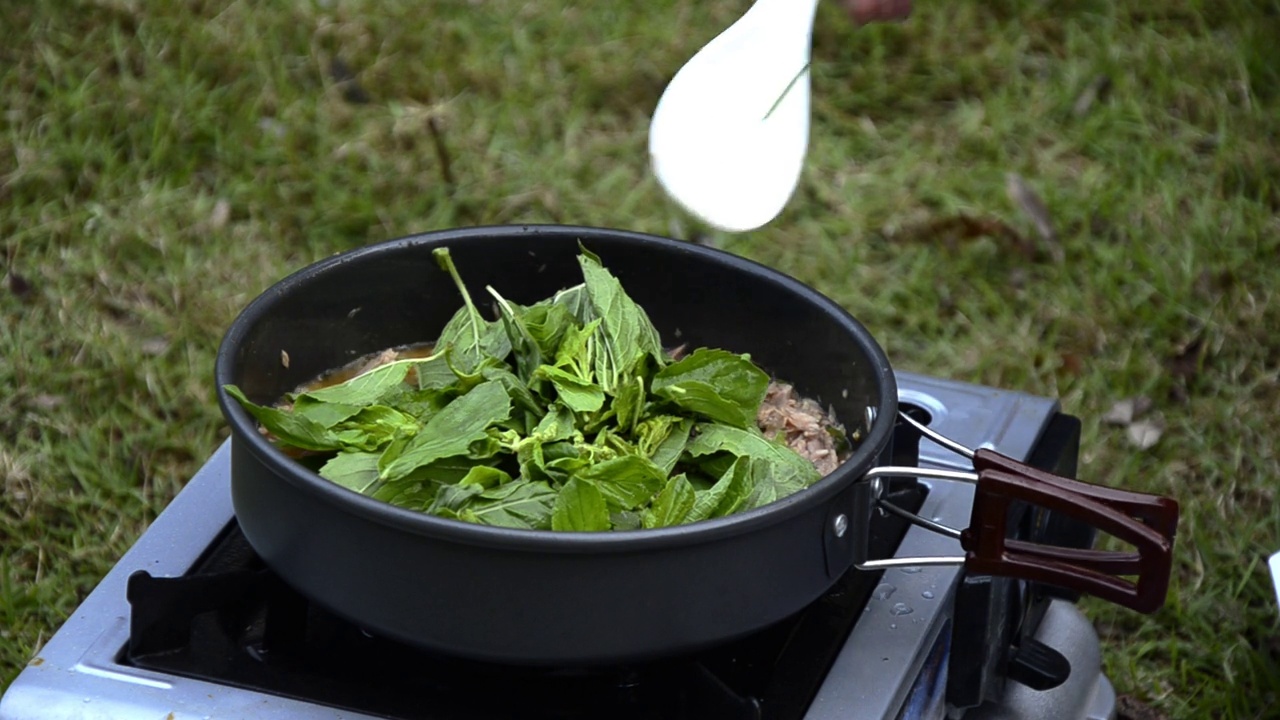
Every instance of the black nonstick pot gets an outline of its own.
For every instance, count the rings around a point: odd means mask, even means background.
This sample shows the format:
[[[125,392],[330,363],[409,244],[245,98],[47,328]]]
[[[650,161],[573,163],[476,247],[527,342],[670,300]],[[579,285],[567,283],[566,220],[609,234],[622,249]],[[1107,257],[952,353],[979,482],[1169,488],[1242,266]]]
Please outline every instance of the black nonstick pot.
[[[876,499],[870,473],[885,459],[897,412],[897,391],[891,366],[874,337],[846,311],[794,278],[720,251],[637,233],[542,225],[448,230],[379,244],[330,258],[296,272],[255,299],[228,330],[215,362],[220,405],[232,429],[232,498],[240,527],[257,552],[290,585],[365,629],[442,653],[513,664],[574,664],[625,662],[697,649],[752,632],[786,617],[821,595],[853,562],[865,560],[857,530]],[[433,340],[459,305],[456,289],[432,259],[431,249],[448,246],[474,297],[482,297],[487,284],[515,302],[530,303],[581,281],[576,258],[580,244],[597,254],[647,312],[667,344],[686,343],[743,352],[803,393],[831,407],[860,439],[852,456],[836,471],[804,491],[748,513],[673,528],[589,534],[504,529],[458,522],[398,508],[336,486],[283,455],[258,432],[255,421],[222,389],[237,384],[256,403],[270,403],[322,372],[388,347]],[[1137,545],[1139,554],[1066,551],[1037,554],[1004,539],[1003,515],[1010,501],[1036,501],[1036,487],[1053,486],[1051,495],[1061,498],[1073,490],[1060,478],[1025,481],[1019,467],[994,466],[987,457],[991,482],[1000,488],[991,516],[974,523],[964,543],[981,570],[1067,584],[1140,609],[1164,600],[1173,530],[1167,499],[1107,490],[1113,503],[1092,510],[1096,523]],[[1075,494],[1063,507],[1107,503],[1107,498]],[[1139,590],[1111,576],[1140,574]],[[1010,552],[1030,559],[1030,570],[1008,561]]]

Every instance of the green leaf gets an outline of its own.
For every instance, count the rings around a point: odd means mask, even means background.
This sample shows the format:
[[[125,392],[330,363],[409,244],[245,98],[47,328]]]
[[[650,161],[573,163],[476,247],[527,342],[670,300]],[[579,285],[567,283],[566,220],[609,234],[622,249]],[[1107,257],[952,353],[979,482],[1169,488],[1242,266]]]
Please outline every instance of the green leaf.
[[[476,308],[467,289],[460,276],[447,248],[437,248],[432,252],[439,266],[449,274],[465,303],[444,327],[437,341],[437,347],[451,350],[451,360],[453,365],[464,373],[472,373],[486,357],[502,360],[511,352],[510,341],[501,323],[486,321]]]
[[[536,437],[545,442],[551,442],[573,439],[577,431],[575,418],[572,410],[563,404],[555,402],[529,435]]]
[[[579,376],[557,367],[543,365],[538,367],[533,376],[549,380],[555,388],[559,401],[576,412],[590,413],[602,409],[605,399],[604,390],[594,382],[585,381]]]
[[[695,492],[692,486],[682,473],[670,479],[654,501],[651,510],[642,514],[643,526],[647,528],[670,527],[685,522],[695,506]]]
[[[347,449],[355,449],[371,451],[384,447],[400,436],[414,436],[421,426],[415,418],[393,408],[381,405],[374,405],[364,408],[350,418],[335,426],[332,430]]]
[[[459,484],[481,461],[461,456],[440,459],[417,469],[404,478],[391,482],[378,482],[366,492],[373,498],[408,509],[425,512],[433,503],[440,487]]]
[[[543,363],[543,354],[541,348],[531,334],[525,322],[523,309],[506,300],[491,285],[485,288],[496,300],[503,328],[508,338],[515,360],[518,376],[526,381],[532,378],[534,370]]]
[[[668,475],[672,472],[684,451],[694,424],[692,419],[666,415],[649,418],[638,425],[636,431],[639,452],[649,458]]]
[[[511,482],[511,476],[501,469],[489,466],[480,465],[470,469],[466,475],[459,481],[458,485],[474,485],[486,490],[492,489]]]
[[[712,420],[745,429],[755,427],[756,417],[769,385],[769,376],[753,364],[748,357],[717,349],[699,348],[688,356],[658,372],[652,382],[652,392],[680,407]]]
[[[644,380],[643,376],[633,376],[619,384],[611,406],[615,414],[617,427],[622,433],[633,433],[645,408],[646,395],[645,391]]]
[[[306,416],[271,407],[260,406],[250,401],[236,385],[225,385],[224,390],[232,397],[272,435],[282,444],[301,449],[321,452],[341,449],[342,443],[330,430],[314,420]]]
[[[573,478],[562,487],[555,501],[551,525],[552,529],[558,531],[574,531],[585,532],[610,530],[610,519],[605,498],[600,489],[592,482],[579,478]]]
[[[478,496],[484,491],[483,487],[473,484],[460,484],[453,485],[443,485],[439,488],[432,504],[427,510],[428,513],[448,517],[457,518],[459,512],[474,498]]]
[[[784,445],[770,441],[758,433],[716,424],[698,424],[696,436],[687,444],[686,453],[695,458],[723,452],[739,458],[748,457],[752,462],[751,476],[754,484],[751,497],[742,509],[753,509],[799,491],[819,480],[821,476],[811,463]]]
[[[356,492],[363,493],[378,481],[378,453],[364,452],[343,452],[336,455],[325,463],[318,472],[321,476],[333,482]]]
[[[587,293],[585,284],[580,284],[557,292],[552,298],[552,303],[565,309],[577,320],[580,325],[586,325],[597,318]]]
[[[710,518],[721,517],[746,508],[748,498],[754,489],[751,458],[745,456],[739,458],[730,465],[723,475],[707,490],[695,490],[695,501],[684,522],[693,522]]]
[[[607,394],[613,394],[618,386],[628,378],[636,365],[644,355],[649,354],[660,366],[664,361],[659,336],[643,309],[626,294],[621,284],[600,262],[598,257],[583,249],[578,258],[585,282],[586,291],[595,315],[601,320],[602,347],[594,355],[595,378]]]
[[[413,361],[410,367],[410,373],[406,376],[406,380],[415,384],[419,390],[439,390],[450,387],[457,383],[458,377],[450,363],[449,356],[452,349],[446,346],[443,351],[435,354],[428,358]]]
[[[511,408],[510,398],[499,381],[489,381],[479,385],[466,394],[454,400],[430,420],[415,437],[394,455],[390,456],[385,452],[379,463],[382,480],[393,480],[407,475],[415,469],[444,457],[466,454],[472,442],[486,438],[489,425],[509,419]]]
[[[609,520],[613,530],[617,531],[638,530],[643,528],[643,519],[641,513],[633,511],[609,512]]]
[[[393,407],[418,421],[419,425],[427,423],[432,417],[449,404],[457,396],[454,392],[438,389],[417,389],[413,386],[407,385],[383,398],[382,403],[388,406]],[[456,383],[456,378],[450,373],[451,380]]]
[[[650,460],[639,455],[625,455],[596,463],[578,472],[576,478],[593,482],[604,496],[611,510],[633,510],[647,505],[666,483],[666,474]]]
[[[330,428],[358,413],[363,406],[334,403],[312,400],[305,394],[295,398],[291,412],[295,414],[309,419],[326,428]]]
[[[551,529],[554,504],[557,500],[557,492],[544,482],[509,482],[484,491],[480,495],[469,500],[458,513],[459,520],[494,526],[523,529]]]
[[[599,331],[601,323],[600,319],[593,319],[581,327],[573,326],[567,329],[555,356],[554,366],[571,373],[585,382],[592,382],[595,375],[593,355],[594,345],[591,340]]]
[[[568,308],[563,305],[547,301],[543,301],[525,309],[523,316],[525,326],[544,358],[554,358],[565,336],[570,328],[575,328],[580,325]]]
[[[361,406],[376,404],[384,397],[404,384],[407,374],[411,367],[425,361],[418,359],[410,359],[390,362],[356,376],[342,383],[302,393],[297,397],[317,402],[334,403]]]
[[[516,407],[541,417],[547,410],[534,397],[527,384],[505,367],[486,367],[480,372],[484,380],[495,380],[501,383]]]

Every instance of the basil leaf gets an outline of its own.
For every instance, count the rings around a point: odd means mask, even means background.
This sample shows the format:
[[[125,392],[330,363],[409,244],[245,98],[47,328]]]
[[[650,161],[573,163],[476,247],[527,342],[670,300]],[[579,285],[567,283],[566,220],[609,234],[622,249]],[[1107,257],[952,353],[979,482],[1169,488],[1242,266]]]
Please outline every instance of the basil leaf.
[[[362,408],[362,406],[311,400],[306,394],[295,397],[291,412],[309,419],[326,428],[330,428],[358,413]]]
[[[489,490],[511,482],[511,475],[500,469],[484,465],[480,465],[470,469],[466,475],[459,481],[458,485],[475,485],[485,490]]]
[[[596,335],[601,324],[600,319],[593,319],[581,327],[573,326],[567,329],[555,356],[554,366],[569,372],[585,382],[592,382],[595,376],[593,353],[596,344],[591,341]]]
[[[447,485],[451,486],[460,483],[472,469],[478,466],[481,461],[459,456],[439,460],[415,470],[406,477],[393,482],[380,482],[365,492],[373,498],[408,509],[425,512],[432,505],[440,488]]]
[[[617,389],[611,407],[616,417],[617,426],[621,432],[632,433],[638,423],[646,405],[646,396],[643,376],[634,376],[622,382]]]
[[[649,354],[660,366],[664,361],[659,336],[643,309],[626,294],[621,284],[600,262],[598,257],[584,249],[578,258],[583,275],[587,294],[594,313],[601,321],[602,347],[595,353],[594,362],[596,379],[606,393],[613,394],[618,386],[627,379],[642,356]]]
[[[422,390],[416,389],[412,386],[405,386],[383,398],[382,403],[388,406],[393,407],[418,421],[419,424],[424,424],[447,405],[456,396],[452,393],[437,389],[428,389]],[[450,374],[451,379],[456,383],[456,379]]]
[[[703,423],[697,426],[697,434],[686,447],[687,454],[696,457],[724,452],[741,459],[745,457],[752,460],[751,476],[754,484],[751,496],[743,509],[758,507],[803,489],[820,479],[821,475],[810,462],[782,444],[769,441],[760,434],[723,425]]]
[[[596,463],[576,473],[578,479],[592,481],[599,489],[612,511],[633,510],[648,504],[655,494],[661,490],[667,479],[665,473],[651,461],[639,455],[625,455]]]
[[[356,376],[342,383],[302,393],[297,398],[311,401],[364,406],[378,403],[382,398],[405,383],[406,376],[411,366],[423,362],[415,359],[389,362]]]
[[[397,497],[412,498],[412,502],[417,503],[416,509],[424,509],[431,504],[439,487],[458,484],[476,467],[480,466],[482,461],[476,460],[461,455],[442,459],[416,469],[406,477],[390,482],[381,481],[366,491],[371,497],[396,504],[403,504],[393,499]]]
[[[321,476],[353,491],[363,493],[378,481],[378,453],[364,452],[342,452],[327,461],[318,471]]]
[[[224,390],[232,397],[272,435],[283,444],[300,449],[323,452],[341,449],[342,443],[329,429],[307,416],[272,407],[260,406],[250,401],[236,385],[225,385]]]
[[[472,443],[487,437],[486,429],[493,424],[508,419],[511,409],[510,397],[499,381],[487,381],[453,401],[431,419],[414,438],[391,457],[386,451],[379,462],[380,474],[383,480],[392,480],[406,476],[415,469],[441,458],[467,453]]]
[[[434,501],[441,484],[429,482],[418,482],[385,486],[371,493],[370,497],[398,507],[425,513]]]
[[[473,484],[459,484],[453,485],[442,485],[438,490],[434,500],[426,512],[456,519],[458,514],[471,499],[480,495],[485,490],[481,486]]]
[[[652,392],[678,406],[712,420],[745,429],[755,427],[758,413],[769,383],[769,376],[754,365],[746,355],[740,355],[717,349],[699,348],[688,356],[658,372],[652,382]]]
[[[549,380],[555,388],[559,401],[576,412],[590,413],[600,410],[603,406],[605,398],[604,392],[600,386],[572,373],[557,367],[543,365],[538,367],[533,376],[539,378]]]
[[[654,501],[651,510],[642,513],[643,527],[648,528],[668,527],[684,523],[695,506],[695,491],[685,476],[681,474],[672,477]]]
[[[420,390],[438,390],[450,387],[456,383],[458,378],[449,360],[450,348],[446,347],[445,350],[425,359],[413,361],[406,376],[406,382],[413,383]]]
[[[694,505],[685,518],[685,522],[693,522],[710,518],[721,517],[745,508],[747,500],[754,488],[751,458],[743,456],[737,459],[711,487],[705,490],[696,490]]]
[[[580,478],[572,478],[561,488],[556,498],[551,521],[552,529],[558,531],[602,531],[610,529],[610,520],[605,498],[600,489],[594,484]]]
[[[584,284],[580,284],[557,292],[552,298],[552,303],[565,309],[583,326],[598,318],[593,309]]]
[[[505,367],[486,367],[481,372],[481,376],[486,380],[496,380],[502,384],[515,406],[540,417],[547,411],[536,399],[530,390],[527,384]]]
[[[638,530],[643,528],[643,519],[640,513],[633,511],[621,511],[609,513],[609,520],[613,530],[619,531],[632,530]]]
[[[580,326],[573,314],[564,305],[543,301],[525,309],[523,316],[525,327],[539,349],[544,358],[554,358],[568,330]]]
[[[458,513],[458,519],[487,525],[523,529],[547,529],[551,528],[553,508],[558,496],[557,492],[544,482],[509,482],[484,491],[478,496],[470,499]]]
[[[552,405],[530,434],[545,442],[573,439],[577,430],[573,411],[563,404],[557,403]]]
[[[636,433],[638,437],[638,452],[649,458],[668,475],[672,472],[684,451],[694,424],[693,420],[669,415],[663,415],[643,421],[637,426]]]
[[[525,323],[522,310],[502,297],[492,286],[486,286],[486,290],[496,299],[502,325],[510,343],[519,377],[527,380],[531,379],[535,369],[543,363],[542,349],[534,339]]]
[[[367,451],[377,450],[389,444],[398,436],[414,436],[421,427],[416,419],[396,409],[381,405],[373,405],[362,409],[355,415],[339,424],[332,429],[347,449],[357,449]]]
[[[467,289],[460,276],[447,248],[436,248],[433,253],[438,265],[449,274],[465,303],[444,327],[437,342],[437,347],[452,350],[452,365],[466,373],[473,372],[486,356],[502,361],[511,351],[510,341],[501,323],[486,321],[476,308]]]

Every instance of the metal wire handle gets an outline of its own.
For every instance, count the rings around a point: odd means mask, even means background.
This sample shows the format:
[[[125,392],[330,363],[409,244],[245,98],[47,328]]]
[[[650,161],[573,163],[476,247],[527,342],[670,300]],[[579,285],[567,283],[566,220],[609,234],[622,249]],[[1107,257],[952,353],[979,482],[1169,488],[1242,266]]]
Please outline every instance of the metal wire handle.
[[[959,540],[963,531],[926,518],[902,508],[885,499],[883,479],[890,477],[911,477],[964,482],[976,485],[980,476],[975,472],[902,466],[884,466],[871,469],[862,478],[871,484],[872,499],[877,508],[906,520],[912,524],[933,532]],[[901,567],[938,566],[963,565],[966,559],[965,555],[876,559],[854,564],[859,570],[876,570]],[[949,450],[972,460],[974,456],[973,450],[936,432],[900,410],[898,416],[926,438]]]

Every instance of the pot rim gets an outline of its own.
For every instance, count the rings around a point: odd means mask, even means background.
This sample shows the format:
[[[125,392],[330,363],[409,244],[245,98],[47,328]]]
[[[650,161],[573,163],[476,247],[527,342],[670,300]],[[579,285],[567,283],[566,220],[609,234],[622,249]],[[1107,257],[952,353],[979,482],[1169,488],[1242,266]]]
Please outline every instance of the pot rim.
[[[523,224],[484,226],[431,231],[376,243],[331,256],[301,268],[264,290],[241,311],[224,335],[216,356],[214,377],[219,407],[232,430],[233,452],[247,450],[297,488],[370,521],[416,535],[472,545],[531,552],[600,553],[681,547],[735,536],[782,522],[819,506],[860,479],[874,465],[890,440],[898,402],[896,381],[886,354],[870,332],[841,306],[799,280],[757,262],[718,249],[632,231],[587,226]],[[764,275],[809,302],[823,307],[854,339],[875,367],[866,369],[880,376],[876,415],[867,434],[843,464],[810,487],[762,507],[732,515],[673,527],[624,531],[564,532],[493,527],[444,518],[391,505],[333,483],[287,457],[258,432],[256,422],[223,388],[234,382],[237,348],[262,316],[266,315],[281,298],[311,278],[380,253],[411,247],[433,248],[474,238],[526,237],[531,234],[580,235],[584,243],[622,241],[651,245],[730,266],[749,274]]]

